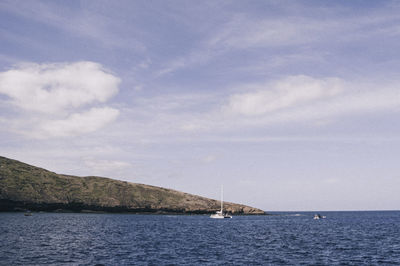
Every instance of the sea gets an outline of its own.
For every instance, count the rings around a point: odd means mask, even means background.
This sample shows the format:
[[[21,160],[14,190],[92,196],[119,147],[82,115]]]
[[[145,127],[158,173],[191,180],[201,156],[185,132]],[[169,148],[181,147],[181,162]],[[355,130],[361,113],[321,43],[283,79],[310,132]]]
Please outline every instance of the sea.
[[[31,216],[26,216],[22,213],[0,213],[0,265],[223,265],[400,265],[400,211],[381,211],[363,212],[321,212],[327,219],[313,220],[314,213],[275,213],[265,216],[235,216],[231,219],[211,219],[207,216],[199,215],[154,215],[55,213],[35,213]]]

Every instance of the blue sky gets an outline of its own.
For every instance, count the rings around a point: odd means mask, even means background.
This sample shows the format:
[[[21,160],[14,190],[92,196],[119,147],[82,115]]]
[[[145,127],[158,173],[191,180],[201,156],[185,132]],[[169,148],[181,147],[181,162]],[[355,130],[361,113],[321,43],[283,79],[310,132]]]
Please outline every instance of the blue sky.
[[[0,6],[0,154],[60,173],[79,175],[96,175],[165,187],[213,198],[219,198],[220,185],[224,184],[225,200],[256,206],[265,210],[351,210],[398,209],[400,180],[400,145],[398,116],[400,112],[400,57],[398,51],[400,40],[400,4],[395,1],[263,1],[2,1]]]

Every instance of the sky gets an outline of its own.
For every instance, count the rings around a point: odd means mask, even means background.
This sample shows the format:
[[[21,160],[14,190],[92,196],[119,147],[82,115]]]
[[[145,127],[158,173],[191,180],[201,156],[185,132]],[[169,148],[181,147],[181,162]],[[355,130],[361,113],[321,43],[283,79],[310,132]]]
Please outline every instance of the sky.
[[[181,0],[167,1],[36,1],[0,0],[0,155],[28,163],[59,173],[83,176],[93,175],[164,187],[212,198],[220,199],[220,185],[224,185],[224,200],[257,207],[267,211],[366,210],[398,210],[400,202],[400,75],[400,3],[396,1],[185,1]]]

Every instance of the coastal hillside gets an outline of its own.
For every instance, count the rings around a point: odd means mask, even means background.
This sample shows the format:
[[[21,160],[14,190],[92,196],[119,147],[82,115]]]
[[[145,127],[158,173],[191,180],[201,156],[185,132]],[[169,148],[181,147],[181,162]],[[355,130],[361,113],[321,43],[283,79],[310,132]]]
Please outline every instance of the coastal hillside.
[[[59,211],[90,212],[94,211],[109,212],[156,213],[201,214],[213,213],[220,208],[220,201],[154,186],[139,184],[92,176],[82,177],[58,174],[53,172],[4,157],[0,157],[0,211],[21,211],[25,210],[40,211]],[[224,209],[233,214],[265,214],[262,210],[244,205],[229,203],[224,203]]]

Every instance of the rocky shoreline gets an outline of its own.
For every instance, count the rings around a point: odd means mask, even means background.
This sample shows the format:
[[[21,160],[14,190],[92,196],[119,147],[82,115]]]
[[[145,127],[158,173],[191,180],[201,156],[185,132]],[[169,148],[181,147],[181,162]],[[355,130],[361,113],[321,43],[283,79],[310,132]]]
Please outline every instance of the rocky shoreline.
[[[112,213],[135,214],[146,214],[169,215],[208,215],[216,212],[213,210],[201,210],[187,211],[183,209],[166,209],[138,208],[131,208],[124,206],[106,207],[91,205],[86,205],[81,203],[63,204],[58,203],[50,204],[42,203],[22,202],[0,199],[0,212],[39,212],[62,213]],[[266,212],[256,212],[252,213],[236,212],[235,215],[266,215]]]

